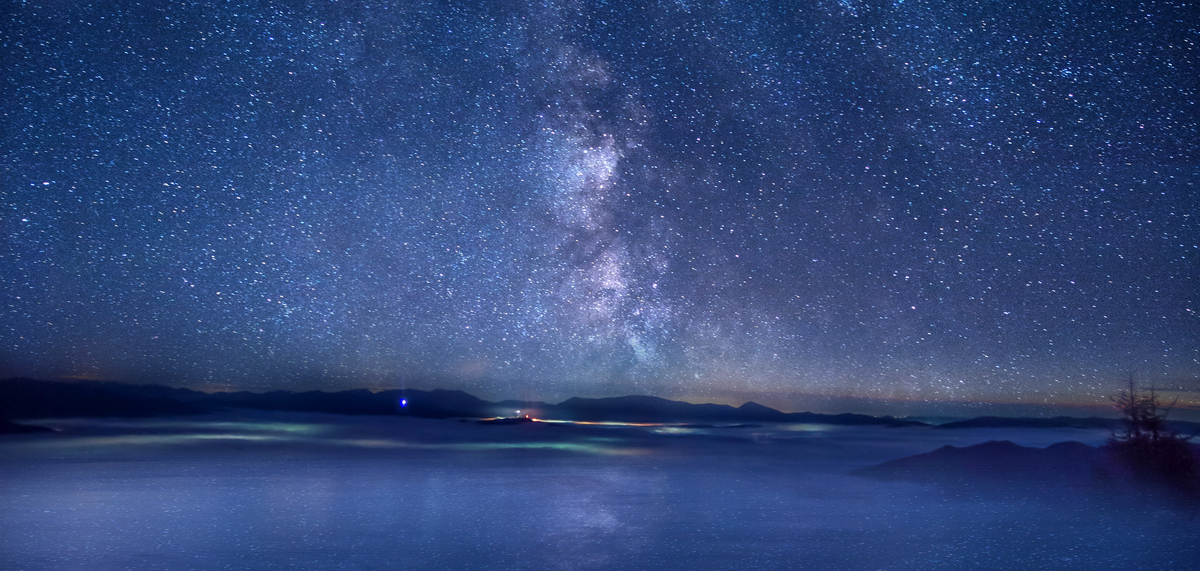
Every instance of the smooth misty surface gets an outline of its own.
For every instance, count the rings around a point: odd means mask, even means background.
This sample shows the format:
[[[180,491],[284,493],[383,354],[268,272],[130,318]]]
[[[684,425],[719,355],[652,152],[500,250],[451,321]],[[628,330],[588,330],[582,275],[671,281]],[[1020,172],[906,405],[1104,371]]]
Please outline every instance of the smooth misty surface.
[[[1082,430],[979,429],[955,431],[792,425],[700,430],[658,427],[492,426],[436,420],[278,414],[139,421],[47,421],[63,434],[5,437],[0,447],[0,568],[13,571],[55,569],[711,569],[1178,569],[1197,560],[1197,514],[1162,503],[1110,500],[1089,489],[1066,489],[1054,494],[1025,494],[1019,489],[966,489],[877,481],[849,475],[852,470],[951,444],[961,446],[1003,438],[1030,447],[1071,439],[1097,445],[1106,433]]]

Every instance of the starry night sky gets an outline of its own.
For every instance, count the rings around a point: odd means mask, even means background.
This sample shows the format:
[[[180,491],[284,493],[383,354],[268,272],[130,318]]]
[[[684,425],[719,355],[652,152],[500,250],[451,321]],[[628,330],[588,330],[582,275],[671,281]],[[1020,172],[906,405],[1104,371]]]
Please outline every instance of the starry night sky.
[[[6,2],[0,12],[0,376],[85,377],[214,389],[458,388],[492,399],[646,394],[708,402],[757,401],[796,411],[815,397],[981,402],[1104,402],[1130,372],[1163,388],[1200,390],[1200,28],[1196,5],[1179,2],[818,1],[752,2],[312,2]]]

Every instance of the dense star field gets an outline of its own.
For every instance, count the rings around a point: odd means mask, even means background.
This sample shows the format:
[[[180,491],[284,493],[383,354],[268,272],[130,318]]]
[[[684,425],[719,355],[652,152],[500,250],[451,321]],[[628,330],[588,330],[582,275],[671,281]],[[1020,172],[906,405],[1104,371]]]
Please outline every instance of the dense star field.
[[[460,388],[485,398],[555,399],[636,393],[735,404],[751,399],[787,410],[816,409],[812,396],[920,401],[1103,403],[1129,371],[1170,391],[1200,391],[1200,36],[1195,5],[1184,2],[792,1],[780,2],[319,2],[218,2],[4,3],[0,35],[0,376],[88,377],[210,389]]]

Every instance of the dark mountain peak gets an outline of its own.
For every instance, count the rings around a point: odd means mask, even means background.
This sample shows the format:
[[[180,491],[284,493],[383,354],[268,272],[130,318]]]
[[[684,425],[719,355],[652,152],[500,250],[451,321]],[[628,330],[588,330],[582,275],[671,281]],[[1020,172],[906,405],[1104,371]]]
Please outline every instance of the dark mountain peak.
[[[1094,447],[1088,445],[1077,441],[1065,441],[1053,444],[1046,448],[1045,450],[1057,453],[1074,453],[1094,450]]]
[[[487,402],[464,391],[456,389],[444,389],[438,388],[423,392],[443,398],[449,397],[454,398],[460,398],[482,402]],[[423,391],[413,391],[416,392],[421,392]]]
[[[748,402],[736,408],[738,417],[745,420],[764,421],[775,421],[780,422],[789,420],[787,414],[772,408],[753,402]]]
[[[780,411],[752,401],[749,401],[736,408],[740,411],[749,412],[762,412],[783,414]]]

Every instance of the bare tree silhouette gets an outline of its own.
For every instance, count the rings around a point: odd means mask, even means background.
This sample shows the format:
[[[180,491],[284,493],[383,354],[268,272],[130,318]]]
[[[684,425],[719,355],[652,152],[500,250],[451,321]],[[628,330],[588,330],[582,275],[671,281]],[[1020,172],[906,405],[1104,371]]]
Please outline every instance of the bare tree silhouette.
[[[1126,382],[1126,386],[1115,395],[1110,397],[1123,422],[1122,428],[1116,430],[1108,440],[1107,446],[1117,459],[1126,465],[1136,475],[1195,491],[1200,490],[1200,461],[1189,442],[1192,436],[1184,436],[1169,428],[1165,420],[1178,399],[1165,406],[1153,386],[1148,389],[1141,389],[1131,373]]]

